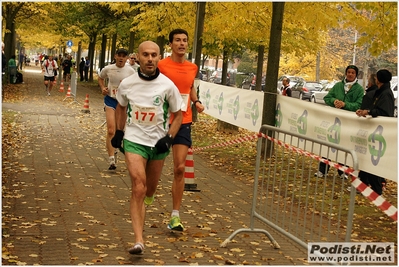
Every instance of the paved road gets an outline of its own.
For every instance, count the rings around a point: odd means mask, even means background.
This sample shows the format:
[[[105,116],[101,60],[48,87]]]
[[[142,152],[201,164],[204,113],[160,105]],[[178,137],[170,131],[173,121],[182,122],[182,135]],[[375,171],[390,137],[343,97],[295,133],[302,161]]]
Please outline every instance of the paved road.
[[[240,228],[249,227],[252,187],[231,175],[214,169],[200,156],[194,154],[195,168],[195,181],[200,192],[185,192],[181,213],[182,221],[186,228],[183,233],[174,233],[166,228],[172,206],[171,199],[172,165],[170,156],[164,168],[154,204],[147,209],[145,232],[146,249],[143,256],[130,255],[127,250],[134,242],[129,213],[130,182],[123,158],[120,154],[117,171],[108,171],[106,151],[104,145],[106,128],[101,126],[104,121],[102,99],[98,87],[85,83],[78,83],[76,103],[70,98],[65,99],[67,86],[64,93],[53,91],[51,97],[45,94],[42,78],[38,68],[31,67],[24,70],[23,101],[2,104],[2,111],[16,114],[18,121],[14,128],[20,135],[12,150],[2,152],[7,154],[3,163],[3,197],[2,201],[3,221],[3,264],[52,265],[116,265],[123,264],[146,265],[218,265],[232,264],[265,265],[303,265],[307,256],[306,251],[293,242],[259,222],[254,227],[267,229],[280,245],[281,249],[274,249],[266,236],[258,233],[239,234],[224,249],[219,246],[232,232]],[[89,94],[89,114],[82,112],[85,95]]]

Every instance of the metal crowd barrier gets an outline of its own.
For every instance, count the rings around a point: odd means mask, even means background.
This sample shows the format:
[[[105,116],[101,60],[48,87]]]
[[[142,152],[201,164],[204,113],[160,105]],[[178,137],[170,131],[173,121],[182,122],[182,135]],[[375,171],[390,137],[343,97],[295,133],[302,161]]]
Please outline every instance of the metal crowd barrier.
[[[251,215],[250,216],[250,227],[236,230],[220,245],[224,247],[238,234],[244,232],[258,232],[266,234],[275,248],[281,248],[269,232],[263,229],[255,228],[255,219],[259,220],[296,242],[307,250],[307,242],[350,242],[355,202],[356,190],[348,190],[350,179],[342,179],[337,173],[336,167],[357,177],[358,167],[357,157],[354,151],[340,146],[282,130],[273,126],[263,125],[260,130],[261,135],[258,139],[256,163]],[[331,168],[327,175],[321,178],[315,177],[320,161],[328,163]]]

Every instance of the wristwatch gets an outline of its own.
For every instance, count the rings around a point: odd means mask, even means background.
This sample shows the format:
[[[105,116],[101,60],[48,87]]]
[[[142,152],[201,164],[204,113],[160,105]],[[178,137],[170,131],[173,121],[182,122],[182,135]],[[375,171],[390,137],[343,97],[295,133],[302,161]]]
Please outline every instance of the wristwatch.
[[[198,101],[201,105],[203,103],[199,100],[195,100],[194,103],[195,106]]]

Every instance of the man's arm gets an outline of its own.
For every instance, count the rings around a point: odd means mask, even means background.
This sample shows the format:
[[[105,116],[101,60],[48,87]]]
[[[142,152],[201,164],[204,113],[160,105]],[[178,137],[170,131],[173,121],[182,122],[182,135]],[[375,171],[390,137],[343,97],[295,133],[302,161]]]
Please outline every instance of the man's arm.
[[[170,126],[168,133],[169,134],[174,138],[175,136],[178,132],[182,123],[183,117],[182,111],[180,110],[178,111],[173,113],[174,117],[174,118]]]
[[[190,98],[199,113],[201,113],[204,109],[204,107],[200,101],[199,101],[196,89],[194,85],[195,84],[193,84],[190,91]]]
[[[121,130],[123,131],[125,127],[127,116],[127,106],[124,107],[122,106],[118,103],[115,110],[116,126],[116,130]]]
[[[102,78],[98,76],[98,83],[100,87],[102,94],[103,95],[107,95],[108,93],[108,89],[105,85],[105,79],[102,79]]]

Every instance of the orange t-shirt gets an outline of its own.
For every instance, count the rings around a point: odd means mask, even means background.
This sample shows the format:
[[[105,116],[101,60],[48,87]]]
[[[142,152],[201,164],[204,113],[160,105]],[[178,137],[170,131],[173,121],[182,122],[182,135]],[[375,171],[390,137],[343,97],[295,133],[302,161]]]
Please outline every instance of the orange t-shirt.
[[[182,110],[183,112],[183,119],[182,123],[192,123],[192,114],[190,94],[192,86],[193,86],[194,80],[198,73],[198,69],[197,65],[186,60],[183,63],[173,62],[169,56],[158,63],[158,67],[161,73],[168,77],[169,79],[173,81],[176,86],[179,90],[186,105],[186,110]],[[170,122],[173,120],[173,114],[172,114]]]

